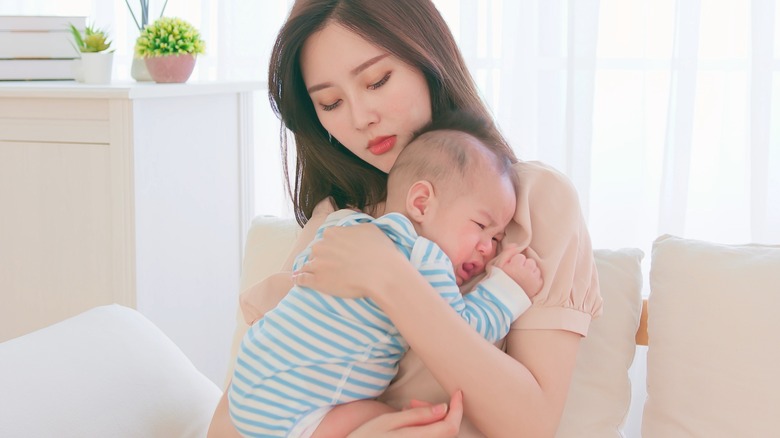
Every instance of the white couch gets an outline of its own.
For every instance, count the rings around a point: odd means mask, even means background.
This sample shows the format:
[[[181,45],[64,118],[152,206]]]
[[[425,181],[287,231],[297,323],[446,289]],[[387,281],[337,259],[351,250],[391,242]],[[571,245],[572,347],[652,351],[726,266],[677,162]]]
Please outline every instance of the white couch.
[[[780,360],[780,318],[775,317],[780,307],[780,246],[723,245],[664,236],[655,241],[651,258],[647,364],[647,394],[641,428],[643,437],[759,437],[780,436],[780,372],[775,371]],[[113,305],[95,308],[63,322],[0,344],[0,437],[203,437],[221,390],[199,372],[185,356],[160,330],[135,310]],[[583,342],[574,378],[558,437],[620,437],[631,399],[631,384],[628,372],[634,358],[636,333],[641,321],[642,251],[631,249],[595,251],[604,300],[604,316],[592,323],[589,335]],[[242,289],[278,269],[287,253],[299,228],[290,220],[258,216],[249,232],[243,266]],[[239,339],[246,327],[239,319],[235,340]]]

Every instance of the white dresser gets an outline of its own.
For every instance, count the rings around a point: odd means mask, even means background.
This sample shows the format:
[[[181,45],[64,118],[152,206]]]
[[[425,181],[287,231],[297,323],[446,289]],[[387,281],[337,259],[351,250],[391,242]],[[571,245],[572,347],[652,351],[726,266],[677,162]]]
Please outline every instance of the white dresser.
[[[235,317],[243,239],[252,216],[252,102],[262,83],[200,83],[178,84],[133,83],[92,86],[68,82],[0,82],[0,341],[7,340],[102,304],[118,303],[138,309],[173,339],[205,374],[221,384],[227,364],[213,359],[215,354],[227,361]]]

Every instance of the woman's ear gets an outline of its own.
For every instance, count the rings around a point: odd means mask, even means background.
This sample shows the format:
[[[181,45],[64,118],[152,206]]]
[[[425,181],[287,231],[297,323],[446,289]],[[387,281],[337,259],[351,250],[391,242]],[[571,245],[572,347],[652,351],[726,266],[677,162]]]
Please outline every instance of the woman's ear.
[[[409,218],[418,223],[422,222],[426,215],[430,213],[431,209],[435,207],[435,196],[433,186],[429,181],[423,180],[413,183],[407,193],[406,204],[406,208]]]

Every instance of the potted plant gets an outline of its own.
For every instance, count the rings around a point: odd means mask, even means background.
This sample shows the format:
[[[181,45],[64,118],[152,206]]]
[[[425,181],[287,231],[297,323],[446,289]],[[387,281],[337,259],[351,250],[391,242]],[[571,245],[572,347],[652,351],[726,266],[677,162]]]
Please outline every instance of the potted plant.
[[[130,4],[129,0],[125,0],[125,2],[135,25],[140,33],[149,24],[149,0],[139,0],[139,5],[138,14],[136,14],[133,8]],[[131,66],[131,75],[135,80],[140,82],[147,81],[153,81],[150,75],[143,59],[134,54]],[[168,0],[165,1],[158,17],[162,17],[167,6]]]
[[[199,31],[189,23],[182,19],[174,17],[161,17],[145,28],[136,41],[135,54],[144,59],[150,74],[156,83],[179,83],[186,82],[193,70],[197,55],[205,52],[205,41],[201,39]]]
[[[111,77],[113,58],[113,50],[109,50],[111,46],[107,31],[88,24],[85,28],[83,32],[71,24],[70,29],[74,42],[74,46],[80,53],[80,64],[77,68],[77,80],[90,84],[106,84],[111,82]]]

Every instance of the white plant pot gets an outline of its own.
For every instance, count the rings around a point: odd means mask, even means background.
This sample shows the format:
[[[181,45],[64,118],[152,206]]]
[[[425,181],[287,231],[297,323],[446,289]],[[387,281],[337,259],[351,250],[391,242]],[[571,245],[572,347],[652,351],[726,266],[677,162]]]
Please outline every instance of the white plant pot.
[[[100,52],[98,53],[81,53],[81,77],[86,84],[110,84],[112,75],[113,52]]]
[[[131,68],[131,74],[132,78],[139,82],[148,82],[153,80],[146,66],[145,60],[142,58],[138,58],[134,57],[132,61]]]

